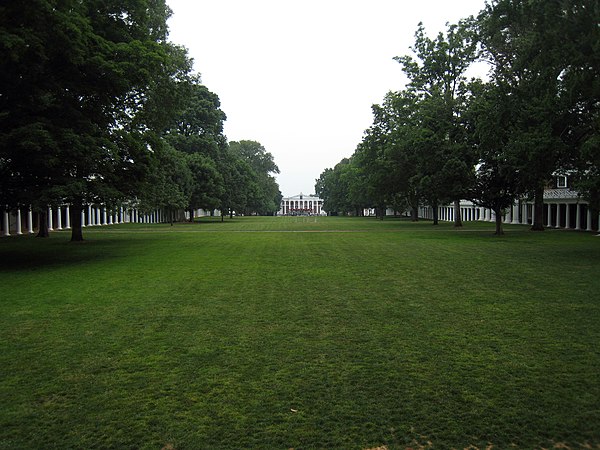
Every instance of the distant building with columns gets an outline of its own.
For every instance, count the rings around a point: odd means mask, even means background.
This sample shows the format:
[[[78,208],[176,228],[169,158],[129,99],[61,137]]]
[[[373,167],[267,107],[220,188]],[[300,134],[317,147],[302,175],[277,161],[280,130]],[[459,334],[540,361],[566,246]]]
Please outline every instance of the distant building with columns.
[[[600,232],[600,216],[590,208],[588,202],[576,191],[571,189],[568,177],[562,175],[554,176],[554,181],[544,191],[544,225],[548,228],[559,228]],[[504,210],[503,222],[509,224],[515,224],[532,225],[533,221],[534,207],[533,200],[525,198],[516,198],[512,206]],[[470,201],[462,200],[460,204],[460,216],[463,221],[484,221],[495,222],[495,213],[491,210],[479,206]],[[453,205],[438,206],[438,217],[440,221],[455,221]],[[433,211],[430,206],[424,205],[419,208],[418,214],[420,218],[433,219]]]
[[[325,215],[326,213],[322,208],[323,200],[314,195],[305,195],[301,193],[294,196],[282,198],[278,215]]]

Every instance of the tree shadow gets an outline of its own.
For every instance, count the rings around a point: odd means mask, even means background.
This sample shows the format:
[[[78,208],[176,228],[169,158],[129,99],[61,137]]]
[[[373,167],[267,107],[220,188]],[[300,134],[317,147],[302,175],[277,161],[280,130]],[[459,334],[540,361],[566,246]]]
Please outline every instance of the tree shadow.
[[[18,238],[8,238],[0,240],[0,272],[8,273],[12,272],[33,271],[59,267],[72,266],[121,259],[131,256],[132,252],[137,252],[136,248],[142,249],[144,244],[142,240],[132,241],[96,238],[79,242],[71,242],[64,239],[50,238],[20,237]]]

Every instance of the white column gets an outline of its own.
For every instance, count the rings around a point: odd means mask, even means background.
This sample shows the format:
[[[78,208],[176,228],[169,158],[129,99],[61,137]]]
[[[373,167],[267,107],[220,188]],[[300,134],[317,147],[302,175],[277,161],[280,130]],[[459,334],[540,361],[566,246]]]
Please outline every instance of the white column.
[[[89,203],[88,205],[87,222],[87,224],[85,225],[89,226],[93,225],[92,207]]]
[[[85,213],[84,208],[82,208],[81,215],[81,224],[82,228],[86,227],[86,220],[85,222],[86,217]]]
[[[65,227],[66,229],[70,229],[71,228],[70,223],[70,205],[66,205],[65,216]]]
[[[512,204],[507,210],[505,220],[502,222],[507,223],[512,223],[513,214],[512,213]]]
[[[587,218],[586,231],[592,231],[592,218],[590,209],[588,203],[587,210]]]
[[[567,203],[566,205],[565,218],[565,227],[566,229],[570,229],[570,204]]]
[[[512,218],[512,223],[515,224],[519,224],[519,212],[518,201],[515,205],[515,203],[511,206]]]
[[[52,208],[50,207],[48,207],[48,222],[47,220],[48,226],[48,231],[53,231],[53,215]]]
[[[556,218],[556,228],[559,228],[560,226],[560,204],[557,203]]]
[[[17,235],[21,235],[23,234],[21,228],[22,227],[21,220],[22,220],[21,215],[21,209],[19,208],[17,208],[16,219],[16,233]]]
[[[60,205],[57,209],[57,230],[62,230],[62,210],[61,212],[62,207]]]
[[[112,209],[108,217],[108,224],[110,225],[114,224],[114,213]]]
[[[3,215],[3,225],[4,231],[3,235],[6,236],[10,236],[10,229],[9,231],[10,224],[9,217],[8,206],[7,209],[4,210]]]
[[[547,222],[547,227],[551,227],[551,221],[552,223],[551,216],[551,204],[548,203],[547,206],[547,217],[548,215]]]
[[[102,209],[102,225],[107,225],[107,210],[106,206],[103,206]]]
[[[577,203],[576,214],[576,225],[575,229],[577,230],[581,230],[581,204],[579,203]]]
[[[95,210],[95,216],[96,220],[95,221],[95,225],[100,225],[101,223],[101,211],[99,207],[96,207]]]
[[[34,233],[33,228],[33,216],[32,212],[31,207],[29,207],[28,212],[27,218],[27,222],[28,234],[32,234]]]
[[[527,203],[525,202],[523,202],[522,207],[522,216],[521,223],[524,224],[528,224],[528,220],[527,213],[528,212]]]
[[[118,223],[121,224],[124,222],[124,211],[123,207],[120,207],[119,210],[119,218]]]

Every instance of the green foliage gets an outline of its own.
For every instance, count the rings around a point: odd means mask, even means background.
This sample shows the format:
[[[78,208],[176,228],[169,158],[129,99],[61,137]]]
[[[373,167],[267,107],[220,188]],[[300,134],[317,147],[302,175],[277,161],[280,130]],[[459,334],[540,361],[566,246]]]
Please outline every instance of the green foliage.
[[[246,214],[273,215],[279,210],[282,197],[277,183],[272,174],[278,174],[279,170],[271,153],[267,151],[259,142],[246,140],[237,142],[233,141],[229,143],[229,149],[232,156],[240,159],[248,168],[245,169],[245,183],[236,185],[237,189],[245,185],[247,189],[246,202],[241,206],[241,210]]]
[[[478,18],[479,32],[485,58],[493,64],[492,81],[512,98],[510,137],[506,145],[514,171],[518,173],[521,193],[530,193],[536,196],[536,214],[534,218],[534,229],[542,229],[542,190],[555,171],[571,164],[567,162],[581,155],[580,145],[588,138],[583,138],[581,125],[594,135],[593,117],[598,115],[598,107],[584,108],[584,104],[597,104],[598,91],[590,96],[589,87],[583,88],[576,80],[586,77],[588,83],[598,79],[598,72],[594,73],[593,64],[598,64],[599,52],[589,40],[598,37],[597,23],[600,16],[597,2],[560,2],[500,0],[487,5]],[[582,63],[582,53],[587,54],[583,58],[590,62]]]
[[[0,181],[4,202],[10,205],[31,204],[40,209],[53,203],[112,202],[130,198],[147,176],[150,133],[167,123],[180,98],[173,90],[187,79],[190,63],[184,51],[167,42],[166,20],[170,12],[163,0],[97,1],[63,1],[35,0],[30,2],[10,2],[3,5],[0,14],[0,87],[0,171],[9,175]]]
[[[175,211],[187,208],[190,203],[195,187],[194,183],[195,179],[185,154],[179,152],[161,140],[154,153],[152,169],[142,192],[139,197],[139,208],[143,211],[150,212],[158,209],[169,211],[172,218]]]
[[[350,159],[345,158],[332,169],[326,169],[316,181],[315,190],[317,195],[323,199],[323,210],[327,211],[329,215],[337,215],[339,214],[346,215],[354,211],[353,202],[351,196],[351,186],[356,175],[354,168]]]
[[[461,21],[458,25],[449,25],[445,35],[441,32],[434,40],[426,36],[424,27],[421,23],[415,35],[415,45],[413,49],[418,61],[409,56],[397,57],[410,81],[407,89],[413,92],[416,101],[411,119],[413,128],[419,134],[411,141],[417,146],[419,186],[425,200],[436,210],[438,204],[462,198],[470,187],[475,159],[473,150],[467,143],[465,126],[463,118],[466,102],[464,95],[467,69],[476,58],[477,42],[471,19]]]
[[[374,121],[352,157],[353,185],[342,183],[341,169],[327,169],[317,181],[318,189],[333,209],[348,210],[353,202],[363,205],[399,204],[411,207],[414,214],[418,205],[424,203],[433,208],[435,225],[438,205],[467,197],[499,212],[517,196],[535,197],[534,229],[543,229],[543,189],[556,172],[568,174],[579,191],[594,208],[600,208],[599,134],[600,129],[600,6],[597,1],[495,0],[487,3],[476,19],[468,17],[432,39],[426,35],[424,26],[420,23],[415,35],[414,56],[397,57],[409,81],[406,90],[387,94],[382,105],[373,106]],[[491,68],[489,85],[479,81],[467,83],[466,72],[473,61],[487,62]]]

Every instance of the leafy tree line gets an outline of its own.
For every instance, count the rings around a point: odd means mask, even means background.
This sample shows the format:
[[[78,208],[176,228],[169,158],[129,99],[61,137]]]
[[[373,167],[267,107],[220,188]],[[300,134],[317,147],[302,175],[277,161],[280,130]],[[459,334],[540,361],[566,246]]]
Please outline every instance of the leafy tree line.
[[[458,208],[460,199],[467,199],[496,212],[496,233],[502,234],[502,214],[518,197],[534,200],[533,230],[543,230],[543,191],[557,171],[569,174],[576,188],[597,213],[600,205],[600,4],[596,0],[492,0],[477,16],[461,20],[433,38],[428,37],[422,24],[416,30],[412,56],[396,57],[409,81],[401,92],[388,92],[381,105],[373,105],[374,121],[352,156],[322,173],[316,184],[316,191],[324,200],[326,210],[347,213],[373,207],[383,214],[385,207],[411,210],[415,221],[418,205],[432,206],[434,214],[433,223],[438,224],[437,205],[452,203]],[[468,78],[468,71],[474,62],[488,63],[489,75],[487,80]],[[460,227],[460,216],[457,212],[455,225]]]
[[[82,240],[81,210],[86,203],[104,203],[111,209],[133,200],[141,210],[166,209],[174,216],[178,210],[200,208],[272,214],[278,208],[280,193],[271,175],[278,172],[272,157],[260,144],[245,141],[229,144],[223,134],[224,116],[217,96],[208,90],[192,72],[192,62],[184,48],[169,42],[167,20],[171,13],[164,0],[31,0],[1,3],[0,8],[0,202],[10,208],[30,205],[40,218],[40,235],[47,235],[45,208],[69,203],[73,241]],[[259,164],[254,159],[270,159],[271,165]],[[239,149],[253,147],[255,155]]]

